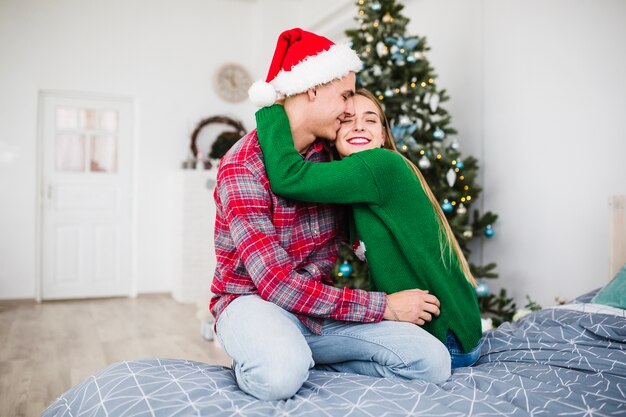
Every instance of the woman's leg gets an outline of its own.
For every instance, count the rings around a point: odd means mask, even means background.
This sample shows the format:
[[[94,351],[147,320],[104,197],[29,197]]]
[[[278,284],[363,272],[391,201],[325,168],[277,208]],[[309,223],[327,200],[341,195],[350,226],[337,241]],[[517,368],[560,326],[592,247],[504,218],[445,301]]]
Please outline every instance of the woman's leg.
[[[462,349],[460,344],[455,334],[450,330],[448,330],[446,341],[446,347],[450,353],[451,359],[451,365],[452,369],[471,366],[475,364],[480,357],[482,343],[483,339],[481,339],[477,345],[469,352],[465,353]]]
[[[306,339],[310,346],[317,369],[356,373],[380,377],[400,377],[408,379],[419,379],[437,383],[447,380],[451,374],[450,355],[444,344],[419,326],[410,323],[389,321],[365,324],[330,320],[325,320],[322,336],[307,335]]]
[[[238,385],[245,392],[263,400],[276,400],[289,398],[296,393],[308,377],[308,371],[313,365],[312,355],[303,335],[307,330],[294,315],[281,308],[254,295],[240,297],[231,302],[220,316],[216,328],[217,337],[228,354],[232,357]]]

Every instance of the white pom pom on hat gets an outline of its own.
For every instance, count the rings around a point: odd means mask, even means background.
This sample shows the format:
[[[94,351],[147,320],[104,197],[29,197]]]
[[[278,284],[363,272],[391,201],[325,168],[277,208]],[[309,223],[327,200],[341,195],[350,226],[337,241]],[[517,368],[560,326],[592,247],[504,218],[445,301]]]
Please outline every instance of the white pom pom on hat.
[[[253,83],[247,92],[252,103],[260,107],[264,107],[271,106],[276,101],[277,97],[276,91],[272,85],[266,82],[260,80]]]
[[[351,72],[357,72],[361,69],[362,64],[355,51],[346,45],[337,45],[325,37],[297,28],[283,31],[279,37],[272,61],[265,82],[257,81],[249,89],[249,98],[255,104],[261,107],[269,106],[274,103],[276,99],[286,97],[307,91],[310,88],[339,79]]]

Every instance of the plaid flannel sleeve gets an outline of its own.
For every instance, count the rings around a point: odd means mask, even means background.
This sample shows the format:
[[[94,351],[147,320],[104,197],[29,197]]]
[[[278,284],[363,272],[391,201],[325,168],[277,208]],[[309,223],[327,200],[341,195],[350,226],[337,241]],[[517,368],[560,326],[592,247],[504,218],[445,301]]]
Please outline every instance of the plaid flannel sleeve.
[[[230,233],[238,252],[261,297],[289,311],[310,316],[360,322],[374,322],[382,320],[386,304],[386,294],[379,292],[371,292],[346,288],[342,289],[322,283],[319,279],[311,279],[310,274],[300,274],[293,268],[293,263],[285,249],[280,246],[272,221],[268,192],[257,178],[244,166],[237,164],[229,164],[220,170],[218,194],[222,202],[225,219],[230,229]],[[313,265],[306,269],[310,271],[320,267],[327,269],[328,265]]]

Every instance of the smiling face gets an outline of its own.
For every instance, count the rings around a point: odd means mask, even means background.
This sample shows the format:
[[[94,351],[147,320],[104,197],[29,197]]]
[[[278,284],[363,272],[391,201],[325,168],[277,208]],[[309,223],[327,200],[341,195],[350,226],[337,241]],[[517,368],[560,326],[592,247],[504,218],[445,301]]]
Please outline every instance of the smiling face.
[[[385,131],[378,106],[368,98],[360,94],[356,94],[353,99],[354,103],[354,113],[344,118],[337,135],[337,139],[335,143],[337,150],[342,157],[346,157],[355,152],[376,148],[380,148],[385,142]]]

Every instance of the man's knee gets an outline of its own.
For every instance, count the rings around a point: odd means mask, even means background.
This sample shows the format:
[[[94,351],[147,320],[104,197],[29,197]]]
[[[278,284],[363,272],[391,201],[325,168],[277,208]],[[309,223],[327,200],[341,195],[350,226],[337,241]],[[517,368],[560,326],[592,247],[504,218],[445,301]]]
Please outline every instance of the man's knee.
[[[310,355],[304,355],[294,356],[290,358],[276,358],[276,361],[268,361],[251,366],[235,363],[235,369],[238,385],[245,392],[261,400],[283,400],[291,397],[296,394],[307,379],[309,374],[309,370],[312,364],[312,360]]]
[[[451,376],[451,358],[448,350],[443,343],[422,328],[408,323],[394,323],[397,330],[395,340],[402,340],[396,346],[400,362],[394,365],[393,371],[396,375],[411,379],[417,379],[435,383],[440,383],[445,381]]]
[[[427,345],[425,356],[421,354],[415,357],[409,367],[409,375],[413,375],[413,379],[419,379],[434,383],[441,383],[446,381],[451,375],[451,359],[448,351],[444,344],[434,337],[429,342],[421,341]]]
[[[445,382],[451,375],[451,360],[449,352],[445,346],[437,340],[438,344],[433,347],[432,354],[427,360],[425,370],[426,375],[425,379],[430,382],[437,383]]]

